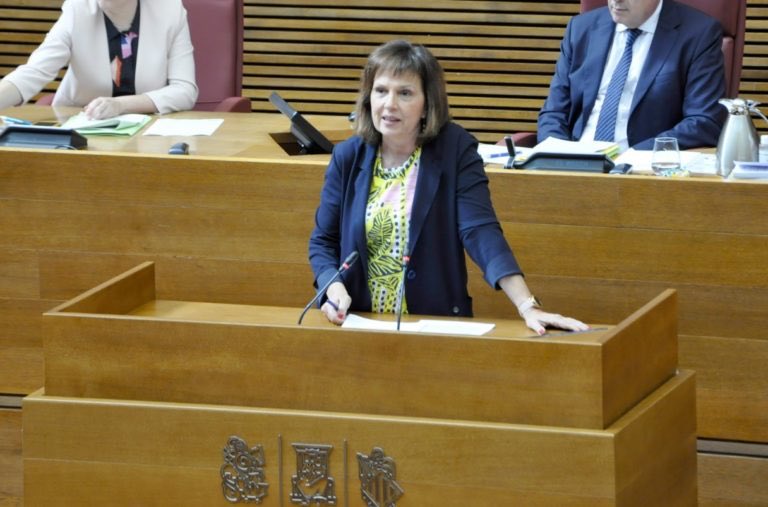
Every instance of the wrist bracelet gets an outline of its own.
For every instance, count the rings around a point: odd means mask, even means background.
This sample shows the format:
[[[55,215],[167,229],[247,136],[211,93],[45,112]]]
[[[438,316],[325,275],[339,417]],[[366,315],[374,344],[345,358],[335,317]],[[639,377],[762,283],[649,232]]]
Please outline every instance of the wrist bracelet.
[[[524,317],[524,314],[533,308],[541,308],[541,304],[539,300],[535,296],[531,295],[522,302],[518,307],[518,311],[521,317]]]

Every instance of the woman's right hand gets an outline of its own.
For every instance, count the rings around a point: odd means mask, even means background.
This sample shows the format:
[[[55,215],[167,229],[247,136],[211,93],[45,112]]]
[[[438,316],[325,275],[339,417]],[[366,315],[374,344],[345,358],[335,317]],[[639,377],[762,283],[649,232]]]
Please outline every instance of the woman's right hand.
[[[352,300],[342,282],[335,282],[329,286],[326,292],[327,299],[321,307],[321,311],[325,314],[329,321],[340,326],[345,319]]]

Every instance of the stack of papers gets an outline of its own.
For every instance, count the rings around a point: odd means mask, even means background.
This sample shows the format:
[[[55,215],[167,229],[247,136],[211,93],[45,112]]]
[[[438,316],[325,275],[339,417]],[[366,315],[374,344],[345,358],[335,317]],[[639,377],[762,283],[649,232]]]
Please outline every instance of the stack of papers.
[[[609,141],[569,141],[555,138],[550,136],[543,141],[537,144],[532,150],[532,152],[554,153],[561,154],[586,154],[601,153],[612,159],[619,153],[619,144]]]
[[[492,330],[496,325],[492,323],[487,323],[471,322],[451,320],[420,320],[417,322],[401,322],[400,331],[428,333],[462,335],[481,336]],[[354,314],[348,314],[342,326],[344,328],[351,329],[374,330],[385,330],[392,331],[396,330],[396,322],[367,319]]]
[[[729,179],[768,179],[768,162],[746,162],[734,161],[734,168],[729,177]]]
[[[538,152],[560,154],[603,154],[612,159],[619,153],[619,145],[614,142],[602,141],[593,141],[587,142],[562,140],[553,137],[549,137],[532,148],[516,147],[515,163],[523,163],[533,154]],[[480,143],[477,149],[485,164],[492,163],[504,165],[508,163],[509,155],[506,146]]]
[[[95,120],[89,118],[82,112],[70,118],[62,125],[63,128],[74,129],[79,133],[85,135],[131,136],[137,132],[150,121],[151,116],[142,114],[127,114],[105,119]]]

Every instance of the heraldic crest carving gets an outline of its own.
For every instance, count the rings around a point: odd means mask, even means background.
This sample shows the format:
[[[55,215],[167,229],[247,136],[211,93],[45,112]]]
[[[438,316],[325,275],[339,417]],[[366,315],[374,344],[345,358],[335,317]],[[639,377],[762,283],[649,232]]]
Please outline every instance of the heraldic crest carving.
[[[361,483],[361,491],[362,499],[367,503],[368,507],[395,507],[397,500],[404,495],[404,491],[396,481],[396,465],[394,459],[386,456],[381,448],[375,447],[368,456],[362,453],[356,453],[359,467],[359,476]]]
[[[269,485],[265,480],[264,466],[265,466],[264,452],[261,444],[249,449],[245,441],[237,436],[231,436],[223,450],[224,463],[220,470],[223,494],[228,501],[234,503],[242,502],[260,504],[267,494]]]
[[[292,475],[292,483],[291,502],[306,506],[313,504],[319,504],[335,505],[337,500],[335,492],[335,479],[329,476],[329,456],[332,449],[332,445],[292,443],[296,454],[297,462],[296,475]]]

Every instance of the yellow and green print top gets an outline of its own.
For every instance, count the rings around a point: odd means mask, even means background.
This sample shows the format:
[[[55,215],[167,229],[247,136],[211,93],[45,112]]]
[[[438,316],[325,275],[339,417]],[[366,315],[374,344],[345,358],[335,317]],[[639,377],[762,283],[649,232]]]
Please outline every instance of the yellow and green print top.
[[[368,256],[368,283],[372,304],[372,311],[382,313],[394,312],[402,278],[402,261],[408,245],[409,228],[413,199],[418,175],[421,146],[417,148],[401,166],[383,169],[380,152],[374,165],[373,176],[366,209],[366,232]],[[403,313],[407,313],[407,304],[403,298]]]

